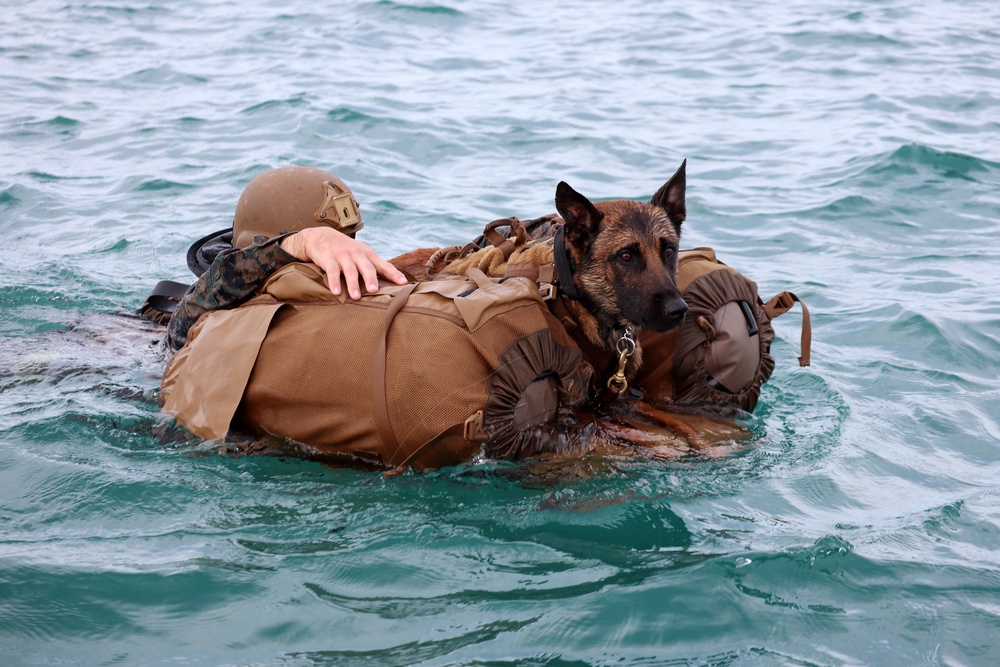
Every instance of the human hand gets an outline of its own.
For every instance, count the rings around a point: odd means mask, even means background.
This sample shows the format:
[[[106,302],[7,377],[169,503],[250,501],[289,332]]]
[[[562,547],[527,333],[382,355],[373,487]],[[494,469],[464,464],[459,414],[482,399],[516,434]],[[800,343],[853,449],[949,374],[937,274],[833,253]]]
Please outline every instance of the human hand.
[[[315,263],[327,273],[331,291],[336,297],[341,294],[341,274],[344,279],[350,299],[358,300],[361,296],[359,275],[369,293],[378,291],[378,275],[399,285],[406,284],[407,280],[393,265],[379,257],[369,246],[329,227],[314,227],[304,229],[283,239],[280,244],[284,250],[301,261],[309,261]]]

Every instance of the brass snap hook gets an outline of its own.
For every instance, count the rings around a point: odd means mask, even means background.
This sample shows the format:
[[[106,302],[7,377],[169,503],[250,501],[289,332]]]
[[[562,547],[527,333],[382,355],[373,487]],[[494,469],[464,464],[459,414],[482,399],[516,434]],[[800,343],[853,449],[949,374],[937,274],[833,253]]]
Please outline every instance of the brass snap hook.
[[[631,327],[626,327],[625,331],[616,343],[616,349],[619,353],[619,358],[617,372],[612,375],[608,380],[607,387],[620,398],[627,390],[628,386],[628,382],[625,375],[625,369],[629,359],[634,353],[636,349],[636,344],[632,334]]]

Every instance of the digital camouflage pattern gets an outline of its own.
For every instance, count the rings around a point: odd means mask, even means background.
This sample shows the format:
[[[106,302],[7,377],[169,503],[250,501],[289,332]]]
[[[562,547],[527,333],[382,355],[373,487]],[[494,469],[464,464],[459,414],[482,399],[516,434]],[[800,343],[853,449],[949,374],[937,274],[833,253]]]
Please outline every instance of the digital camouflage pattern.
[[[299,260],[281,248],[279,243],[287,234],[270,239],[255,237],[255,244],[244,248],[227,249],[218,255],[209,269],[186,292],[170,319],[167,330],[167,345],[173,350],[178,350],[186,343],[188,331],[207,311],[235,308],[256,295],[257,291],[274,272],[286,265]]]

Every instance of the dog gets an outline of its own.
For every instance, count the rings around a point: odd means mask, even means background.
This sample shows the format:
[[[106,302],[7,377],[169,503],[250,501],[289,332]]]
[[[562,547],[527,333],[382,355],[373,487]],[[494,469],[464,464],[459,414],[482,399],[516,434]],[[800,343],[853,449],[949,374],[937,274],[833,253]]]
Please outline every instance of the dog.
[[[618,357],[622,338],[626,336],[636,345],[626,374],[629,380],[641,363],[641,347],[637,341],[644,330],[665,332],[682,324],[687,307],[677,286],[678,254],[682,222],[686,219],[686,159],[674,174],[654,195],[649,203],[621,199],[594,203],[562,181],[556,187],[555,204],[563,223],[552,225],[554,234],[548,238],[527,244],[506,258],[493,246],[449,263],[441,273],[462,275],[472,267],[480,268],[492,277],[501,278],[519,265],[555,264],[560,291],[569,298],[561,300],[578,328],[573,334],[584,347]],[[420,278],[430,278],[427,264],[435,249],[422,249],[389,260],[398,268]]]
[[[688,308],[677,285],[679,243],[682,225],[686,218],[686,159],[648,203],[621,199],[594,203],[562,181],[556,188],[555,205],[562,222],[550,219],[552,234],[505,253],[496,245],[448,262],[440,273],[462,275],[474,267],[495,278],[525,274],[517,270],[523,266],[555,265],[561,307],[572,321],[570,332],[592,364],[601,383],[614,390],[611,399],[622,397],[630,400],[595,400],[592,413],[603,432],[599,440],[633,444],[661,450],[663,441],[647,427],[662,427],[684,438],[690,446],[703,451],[711,447],[690,423],[638,400],[642,395],[625,393],[642,362],[640,339],[643,331],[665,332],[680,326]],[[430,277],[441,249],[422,249],[390,260],[396,267],[419,278]],[[677,454],[672,445],[668,457],[675,458]],[[600,385],[594,388],[598,395],[604,388]]]

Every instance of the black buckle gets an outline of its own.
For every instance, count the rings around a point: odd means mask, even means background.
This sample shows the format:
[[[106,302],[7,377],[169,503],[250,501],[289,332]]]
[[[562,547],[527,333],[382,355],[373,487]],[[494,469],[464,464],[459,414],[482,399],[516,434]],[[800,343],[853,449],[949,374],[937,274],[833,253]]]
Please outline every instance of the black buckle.
[[[753,314],[752,308],[750,306],[746,301],[740,301],[738,302],[746,320],[748,325],[748,336],[752,337],[759,334],[759,328],[756,319]]]

